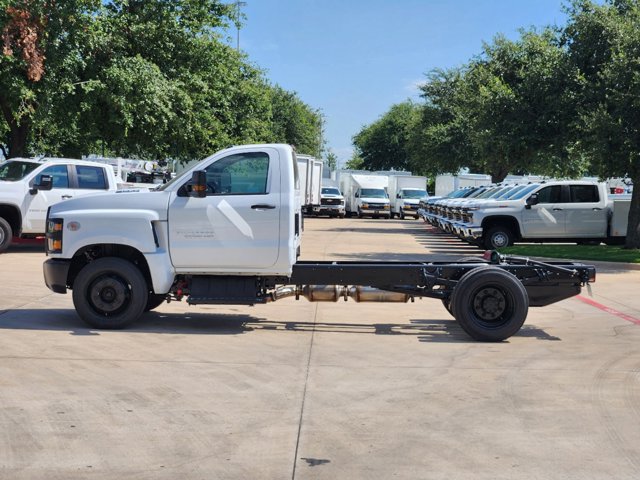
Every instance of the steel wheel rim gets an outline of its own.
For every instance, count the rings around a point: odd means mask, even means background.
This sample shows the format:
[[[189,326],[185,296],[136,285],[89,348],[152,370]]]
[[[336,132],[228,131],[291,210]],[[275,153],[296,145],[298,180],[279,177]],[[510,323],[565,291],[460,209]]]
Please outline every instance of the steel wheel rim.
[[[121,277],[117,276],[103,275],[91,283],[88,293],[88,298],[92,308],[97,312],[106,316],[114,315],[124,310],[130,301],[130,294],[128,286]]]
[[[497,328],[507,323],[512,315],[514,310],[513,300],[509,292],[497,286],[491,285],[481,287],[474,291],[469,301],[469,306],[477,322],[487,328]]]

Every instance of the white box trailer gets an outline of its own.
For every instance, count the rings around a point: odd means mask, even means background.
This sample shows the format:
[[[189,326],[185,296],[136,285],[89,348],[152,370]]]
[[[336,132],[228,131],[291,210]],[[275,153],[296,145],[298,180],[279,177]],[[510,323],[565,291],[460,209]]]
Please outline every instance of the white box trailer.
[[[492,179],[490,175],[480,174],[460,174],[458,175],[446,174],[436,176],[435,185],[435,196],[445,196],[452,191],[465,187],[470,187],[492,184]]]
[[[390,204],[387,192],[389,177],[382,175],[345,172],[341,172],[340,179],[340,189],[345,199],[345,209],[347,215],[356,215],[359,217],[370,216],[374,218],[383,217],[390,218]]]
[[[427,196],[426,186],[427,182],[427,178],[423,176],[389,175],[388,192],[390,203],[390,215],[392,219],[397,214],[402,220],[407,216],[412,216],[417,219],[419,214],[417,212],[420,199]]]

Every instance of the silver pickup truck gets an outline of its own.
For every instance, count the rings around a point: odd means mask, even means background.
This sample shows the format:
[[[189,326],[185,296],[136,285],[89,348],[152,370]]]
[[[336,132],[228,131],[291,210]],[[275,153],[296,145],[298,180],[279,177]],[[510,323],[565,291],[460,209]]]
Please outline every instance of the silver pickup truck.
[[[610,244],[622,243],[626,235],[626,217],[630,200],[627,196],[610,196],[604,183],[584,181],[554,181],[530,186],[520,191],[525,193],[508,198],[486,199],[459,205],[458,220],[448,229],[469,242],[478,244],[488,249],[495,249],[511,245],[516,241],[556,241],[586,243],[603,241]]]

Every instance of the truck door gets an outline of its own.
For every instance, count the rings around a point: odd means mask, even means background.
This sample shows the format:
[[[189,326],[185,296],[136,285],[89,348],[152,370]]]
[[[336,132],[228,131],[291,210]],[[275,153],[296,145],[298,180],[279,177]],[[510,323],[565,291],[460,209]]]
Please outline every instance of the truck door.
[[[538,203],[529,209],[524,209],[522,213],[522,235],[526,238],[542,238],[565,237],[565,227],[566,211],[562,202],[562,185],[550,185],[542,188],[536,192],[538,196]]]
[[[266,148],[258,151],[250,150],[239,153],[231,153],[213,160],[205,169],[207,180],[207,194],[205,198],[195,198],[187,196],[190,179],[171,197],[169,208],[169,242],[172,261],[175,267],[200,271],[223,269],[262,269],[274,265],[278,259],[280,243],[280,212],[281,208],[279,160],[277,150]]]
[[[605,199],[600,197],[598,185],[592,184],[578,184],[574,185],[569,185],[569,202],[563,205],[566,212],[566,233],[567,237],[587,237],[604,238],[607,233],[608,212],[605,203]]]
[[[45,220],[48,207],[58,202],[74,197],[74,189],[71,187],[70,172],[67,164],[56,164],[48,167],[39,172],[29,183],[29,187],[32,188],[39,184],[43,175],[51,175],[53,182],[52,189],[47,191],[41,190],[34,194],[26,193],[24,202],[25,202],[24,208],[25,216],[23,220],[22,233],[45,233]]]

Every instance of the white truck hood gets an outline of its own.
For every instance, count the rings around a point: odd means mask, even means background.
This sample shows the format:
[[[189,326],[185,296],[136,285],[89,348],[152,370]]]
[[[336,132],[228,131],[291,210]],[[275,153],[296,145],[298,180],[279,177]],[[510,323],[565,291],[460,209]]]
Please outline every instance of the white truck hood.
[[[168,203],[170,192],[160,191],[120,191],[77,198],[64,201],[56,204],[51,207],[51,216],[72,212],[82,212],[84,213],[95,212],[98,216],[100,211],[105,211],[113,212],[119,210],[128,211],[127,215],[131,215],[131,210],[136,210],[140,211],[144,210],[157,213],[159,220],[163,221],[167,220],[167,215]]]

